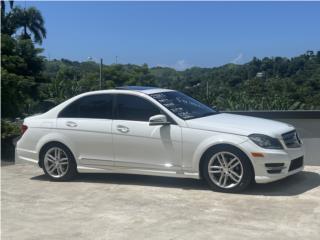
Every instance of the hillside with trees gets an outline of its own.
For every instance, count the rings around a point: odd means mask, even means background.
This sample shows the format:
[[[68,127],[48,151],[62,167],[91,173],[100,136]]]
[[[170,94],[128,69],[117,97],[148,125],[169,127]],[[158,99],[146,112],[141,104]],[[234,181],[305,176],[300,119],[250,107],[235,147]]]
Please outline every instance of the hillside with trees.
[[[243,65],[229,64],[218,67],[208,68],[194,67],[181,71],[166,67],[150,67],[146,65],[120,64],[102,65],[102,89],[108,89],[125,85],[134,85],[155,86],[179,90],[188,94],[212,106],[217,107],[222,110],[296,110],[300,109],[309,110],[320,109],[320,52],[308,51],[304,54],[292,58],[276,57],[259,59],[255,58]],[[14,5],[13,1],[1,1],[1,107],[2,119],[13,119],[41,112],[71,97],[80,93],[99,89],[99,64],[93,61],[78,62],[65,59],[58,59],[48,60],[42,55],[43,51],[40,47],[47,34],[45,23],[40,11],[33,7],[23,8]]]
[[[208,68],[193,67],[184,71],[177,71],[171,68],[157,67],[150,68],[146,65],[122,65],[118,64],[104,65],[102,71],[102,88],[107,89],[125,85],[138,85],[155,86],[179,90],[184,92],[210,105],[225,110],[275,110],[320,109],[320,52],[309,51],[304,54],[290,59],[279,57],[258,59],[254,58],[249,62],[242,65],[228,64],[220,67]],[[42,85],[42,99],[46,99],[56,103],[60,102],[82,92],[90,91],[99,89],[99,65],[93,61],[79,62],[63,59],[59,60],[45,61],[43,75],[48,82]]]
[[[320,52],[315,53],[310,50],[304,54],[290,59],[281,57],[267,58],[260,59],[254,58],[249,62],[242,65],[228,64],[220,67],[210,68],[193,68],[180,72],[175,71],[167,68],[154,68],[150,70],[155,77],[156,85],[181,90],[209,104],[225,110],[275,110],[320,109]]]

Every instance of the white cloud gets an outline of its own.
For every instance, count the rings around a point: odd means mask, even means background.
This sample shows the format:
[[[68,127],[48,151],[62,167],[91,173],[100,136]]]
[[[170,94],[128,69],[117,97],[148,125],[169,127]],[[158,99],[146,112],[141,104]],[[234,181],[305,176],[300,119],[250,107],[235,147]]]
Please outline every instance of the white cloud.
[[[180,60],[179,60],[175,63],[172,65],[163,64],[159,64],[156,66],[162,67],[166,67],[173,68],[179,71],[182,71],[188,68],[192,67],[192,65],[188,64],[186,60],[182,59]]]
[[[177,70],[184,70],[190,67],[190,66],[183,58],[182,60],[178,60],[174,65],[173,67]]]
[[[239,53],[237,57],[232,60],[231,63],[238,64],[242,62],[243,58],[243,53]]]

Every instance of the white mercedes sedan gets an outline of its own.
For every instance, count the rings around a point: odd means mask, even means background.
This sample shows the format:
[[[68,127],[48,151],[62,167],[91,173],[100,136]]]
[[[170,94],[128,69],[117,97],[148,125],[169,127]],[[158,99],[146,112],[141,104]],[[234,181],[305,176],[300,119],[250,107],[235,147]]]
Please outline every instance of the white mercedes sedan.
[[[264,183],[275,181],[296,173],[303,169],[303,151],[301,142],[294,127],[285,123],[257,118],[218,112],[190,97],[178,91],[148,87],[120,87],[113,90],[104,90],[85,93],[74,97],[64,102],[43,114],[26,118],[22,126],[22,136],[16,145],[16,158],[37,163],[48,177],[55,180],[70,180],[79,172],[110,172],[190,178],[205,179],[213,190],[225,192],[238,192],[247,187],[251,182]]]

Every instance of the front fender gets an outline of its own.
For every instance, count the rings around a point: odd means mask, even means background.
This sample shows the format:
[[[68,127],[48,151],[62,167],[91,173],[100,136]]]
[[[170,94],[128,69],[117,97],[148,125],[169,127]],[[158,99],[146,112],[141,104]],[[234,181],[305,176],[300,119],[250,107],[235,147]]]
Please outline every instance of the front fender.
[[[199,144],[195,151],[193,155],[192,162],[193,169],[197,172],[199,172],[200,162],[201,158],[206,151],[210,148],[217,145],[222,144],[226,144],[231,145],[240,149],[243,150],[240,144],[248,140],[249,139],[245,136],[229,134],[227,134],[221,133],[223,134],[218,134],[205,139]]]

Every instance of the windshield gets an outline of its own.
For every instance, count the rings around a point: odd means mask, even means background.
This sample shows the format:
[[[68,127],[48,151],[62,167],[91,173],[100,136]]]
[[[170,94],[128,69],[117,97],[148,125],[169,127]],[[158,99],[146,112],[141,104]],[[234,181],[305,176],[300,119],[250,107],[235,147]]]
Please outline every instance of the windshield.
[[[186,120],[203,117],[215,114],[217,113],[216,111],[194,99],[180,92],[172,91],[168,92],[164,92],[152,94],[148,95],[150,96],[176,115],[184,120]]]

